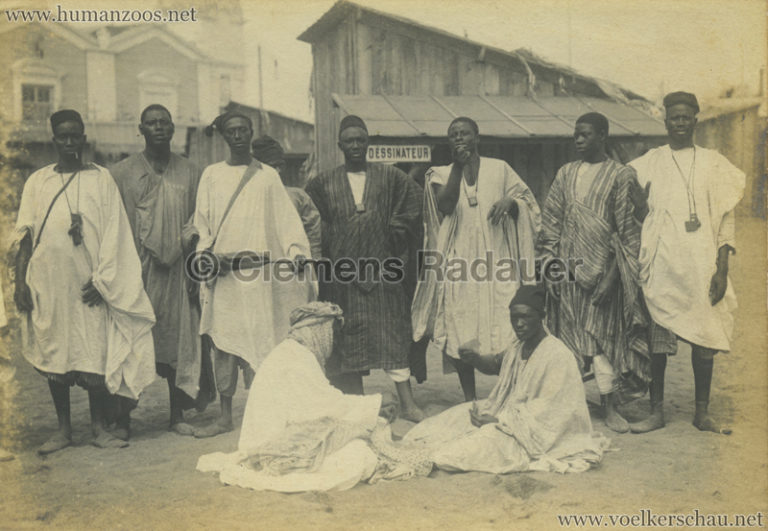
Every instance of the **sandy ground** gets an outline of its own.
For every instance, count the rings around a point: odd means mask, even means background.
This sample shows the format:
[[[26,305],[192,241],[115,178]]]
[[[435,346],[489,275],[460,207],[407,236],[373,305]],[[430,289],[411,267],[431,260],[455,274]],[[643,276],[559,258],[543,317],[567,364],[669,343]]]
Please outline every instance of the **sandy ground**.
[[[597,416],[593,416],[594,426],[613,440],[600,466],[584,474],[566,475],[535,473],[504,476],[434,472],[430,477],[398,482],[359,485],[350,491],[288,495],[222,486],[216,477],[195,471],[196,459],[204,453],[235,450],[238,432],[206,440],[181,437],[167,431],[167,389],[163,381],[156,381],[147,391],[134,415],[134,436],[128,449],[102,451],[89,445],[87,395],[78,388],[71,392],[75,446],[42,459],[33,452],[55,430],[55,415],[45,381],[18,355],[16,330],[6,329],[2,344],[10,350],[16,373],[13,382],[2,386],[6,406],[2,412],[2,443],[16,453],[16,460],[0,464],[0,525],[4,528],[48,527],[78,529],[189,528],[193,529],[286,528],[370,529],[402,527],[409,529],[469,528],[482,529],[558,529],[557,514],[636,514],[643,508],[658,513],[753,513],[768,510],[768,444],[766,415],[766,342],[765,225],[760,219],[739,219],[739,252],[732,260],[731,275],[740,301],[732,353],[716,357],[712,412],[735,429],[732,436],[699,433],[691,424],[693,412],[693,384],[689,349],[683,347],[669,363],[666,395],[667,428],[645,435],[613,434]],[[439,357],[430,352],[428,382],[415,387],[415,398],[432,414],[461,401],[456,375],[441,375]],[[392,387],[382,373],[365,379],[368,393]],[[638,418],[647,411],[647,397],[627,406],[627,415]],[[215,403],[205,413],[189,418],[194,425],[213,419],[219,408]],[[241,390],[236,397],[235,418],[241,418],[247,393]],[[487,395],[495,379],[479,377],[479,394]],[[597,398],[593,383],[586,385],[591,399]],[[402,433],[409,425],[397,420],[396,430]]]

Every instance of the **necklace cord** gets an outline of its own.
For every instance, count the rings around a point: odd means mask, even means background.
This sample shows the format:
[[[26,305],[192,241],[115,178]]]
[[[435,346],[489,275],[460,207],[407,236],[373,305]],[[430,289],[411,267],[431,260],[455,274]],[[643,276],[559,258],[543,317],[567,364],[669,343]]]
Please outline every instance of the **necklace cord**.
[[[695,172],[696,150],[694,145],[693,152],[693,158],[687,181],[677,160],[673,153],[670,152],[672,159],[685,186],[687,194],[689,213],[689,217],[693,217],[697,216],[697,212],[695,196]]]

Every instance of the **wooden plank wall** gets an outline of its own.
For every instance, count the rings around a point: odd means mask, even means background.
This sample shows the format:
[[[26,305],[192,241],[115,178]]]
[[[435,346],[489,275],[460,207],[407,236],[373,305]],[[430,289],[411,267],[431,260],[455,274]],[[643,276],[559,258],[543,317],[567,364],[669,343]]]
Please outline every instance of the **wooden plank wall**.
[[[315,131],[318,171],[325,171],[343,163],[343,158],[337,146],[338,124],[345,111],[334,104],[331,94],[398,95],[493,95],[524,96],[528,89],[527,71],[516,59],[491,51],[481,57],[480,47],[435,33],[426,32],[387,18],[364,13],[359,16],[353,13],[313,44],[314,72],[313,82],[316,110]],[[571,138],[535,139],[489,139],[482,144],[481,153],[506,160],[525,180],[539,200],[543,200],[559,167],[575,158]],[[556,95],[558,78],[561,74],[556,71],[531,65],[536,77],[536,93],[543,97]],[[647,141],[622,140],[615,151],[616,157],[626,162],[648,149]],[[569,92],[595,97],[600,89],[566,77]],[[379,143],[444,143],[444,139],[379,138]]]
[[[698,145],[715,149],[746,174],[745,198],[738,205],[737,212],[748,215],[765,216],[766,212],[765,121],[758,116],[758,106],[737,112],[723,115],[716,118],[700,122],[697,127],[695,138]]]
[[[338,121],[346,113],[333,102],[331,94],[410,95],[500,95],[521,96],[527,93],[527,74],[522,64],[513,59],[497,53],[489,53],[481,59],[479,47],[457,42],[444,36],[426,33],[386,19],[365,14],[359,19],[355,14],[349,14],[348,18],[313,43],[314,72],[313,83],[316,111],[316,154],[319,170],[324,171],[341,163],[342,159],[337,147]],[[537,73],[537,95],[552,96],[555,92],[555,82],[542,73]]]

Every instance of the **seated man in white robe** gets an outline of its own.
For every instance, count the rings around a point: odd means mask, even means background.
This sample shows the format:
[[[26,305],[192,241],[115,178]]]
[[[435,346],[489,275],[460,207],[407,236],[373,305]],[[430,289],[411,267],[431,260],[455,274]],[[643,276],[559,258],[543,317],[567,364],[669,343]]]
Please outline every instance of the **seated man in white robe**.
[[[334,329],[342,323],[341,310],[336,304],[313,302],[295,309],[290,316],[291,326],[289,337],[276,346],[261,364],[255,376],[246,407],[237,451],[229,454],[217,453],[201,456],[196,469],[204,472],[217,471],[223,483],[259,490],[294,492],[314,490],[347,489],[374,476],[389,479],[429,474],[432,464],[389,444],[390,436],[386,420],[393,420],[398,400],[393,396],[383,399],[381,394],[363,395],[345,395],[329,383],[324,373],[324,366],[333,349]]]
[[[559,339],[547,334],[543,326],[545,293],[541,286],[521,286],[509,305],[511,323],[518,339],[502,355],[486,356],[461,351],[463,360],[483,372],[499,374],[499,379],[487,400],[460,404],[415,426],[404,438],[405,442],[422,442],[430,451],[429,457],[439,469],[451,471],[476,471],[500,474],[533,470],[563,472],[582,472],[600,460],[608,441],[599,434],[593,434],[580,373],[575,356]]]

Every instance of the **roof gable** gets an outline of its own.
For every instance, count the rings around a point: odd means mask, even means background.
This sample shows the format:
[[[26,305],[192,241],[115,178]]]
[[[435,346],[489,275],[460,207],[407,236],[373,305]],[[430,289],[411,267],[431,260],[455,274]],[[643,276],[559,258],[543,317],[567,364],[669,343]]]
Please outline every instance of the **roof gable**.
[[[0,34],[24,28],[36,27],[63,39],[81,50],[93,49],[98,47],[96,40],[80,33],[65,24],[48,24],[44,25],[37,22],[28,22],[30,23],[12,24],[8,24],[0,27]]]
[[[339,0],[319,19],[301,34],[297,39],[310,43],[316,42],[342,22],[353,16],[359,21],[365,22],[365,17],[377,20],[376,27],[400,28],[404,33],[412,36],[418,34],[420,40],[438,40],[452,48],[472,49],[481,60],[489,54],[507,61],[522,64],[524,68],[532,67],[540,73],[544,71],[569,77],[591,85],[609,98],[621,101],[628,100],[640,100],[648,105],[652,103],[639,95],[623,88],[612,82],[592,77],[578,72],[572,68],[550,62],[528,50],[521,49],[512,51],[502,49],[465,38],[444,30],[424,25],[412,20],[357,4],[347,0]]]
[[[120,53],[139,45],[147,42],[153,39],[159,40],[181,54],[193,60],[204,60],[208,58],[193,46],[167,31],[155,26],[145,25],[143,26],[136,26],[121,32],[110,38],[107,45],[107,49],[116,53]]]

